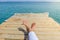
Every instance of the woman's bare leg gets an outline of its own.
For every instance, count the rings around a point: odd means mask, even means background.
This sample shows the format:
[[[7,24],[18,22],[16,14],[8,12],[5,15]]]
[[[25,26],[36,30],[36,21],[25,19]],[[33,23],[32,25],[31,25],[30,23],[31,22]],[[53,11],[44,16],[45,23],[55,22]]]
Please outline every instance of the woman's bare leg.
[[[27,30],[28,30],[28,34],[29,38],[27,39],[32,40],[38,40],[38,38],[35,33],[34,31],[33,33],[33,31],[35,27],[36,23],[32,23],[30,28],[27,22],[28,21],[23,21],[23,26],[24,24]]]
[[[31,27],[29,27],[28,23],[25,19],[23,22],[23,24],[26,28],[29,33],[31,31]]]

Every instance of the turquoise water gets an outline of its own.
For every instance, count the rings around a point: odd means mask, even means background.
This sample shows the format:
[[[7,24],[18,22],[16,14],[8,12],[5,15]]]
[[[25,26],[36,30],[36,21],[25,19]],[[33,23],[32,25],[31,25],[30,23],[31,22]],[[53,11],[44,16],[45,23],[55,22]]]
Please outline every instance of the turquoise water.
[[[49,16],[53,18],[53,19],[59,23],[60,23],[60,3],[54,3],[42,2],[41,3],[37,2],[0,2],[0,23],[4,22],[4,20],[5,20],[12,16],[13,15],[15,14],[13,13],[31,13],[29,12],[36,13],[45,12],[49,12]]]

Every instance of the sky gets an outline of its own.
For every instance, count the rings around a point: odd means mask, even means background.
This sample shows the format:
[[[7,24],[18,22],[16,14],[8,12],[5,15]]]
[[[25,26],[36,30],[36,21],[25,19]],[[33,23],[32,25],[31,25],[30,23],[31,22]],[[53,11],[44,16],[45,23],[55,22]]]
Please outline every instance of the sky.
[[[43,2],[60,2],[60,0],[0,0],[0,2],[16,2],[27,1],[32,1]]]

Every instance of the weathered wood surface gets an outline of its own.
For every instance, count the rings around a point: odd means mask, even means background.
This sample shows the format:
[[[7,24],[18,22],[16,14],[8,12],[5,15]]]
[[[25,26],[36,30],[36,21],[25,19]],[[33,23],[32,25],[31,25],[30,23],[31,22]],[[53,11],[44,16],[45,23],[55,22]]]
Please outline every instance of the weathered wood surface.
[[[40,13],[36,14],[37,13],[33,14],[35,13],[27,14],[28,13],[24,14],[25,13],[21,14],[16,14],[11,17],[1,24],[0,25],[0,40],[24,40],[24,33],[25,33],[27,39],[27,33],[22,31],[24,30],[23,29],[26,31],[26,27],[25,29],[24,25],[20,25],[22,24],[22,20],[23,20],[27,19],[27,21],[28,19],[30,26],[32,22],[36,22],[36,29],[34,31],[38,37],[39,39],[40,40],[60,40],[60,25],[47,15],[49,14],[47,13],[42,13],[38,14]]]

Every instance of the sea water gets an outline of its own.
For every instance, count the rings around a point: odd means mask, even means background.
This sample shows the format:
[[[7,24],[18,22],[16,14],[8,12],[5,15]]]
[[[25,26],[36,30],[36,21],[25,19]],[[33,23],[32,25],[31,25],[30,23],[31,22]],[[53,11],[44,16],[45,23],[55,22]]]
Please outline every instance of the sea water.
[[[14,13],[38,13],[45,12],[49,12],[49,16],[53,18],[56,22],[60,23],[60,3],[56,2],[58,3],[54,2],[56,3],[50,2],[0,2],[0,23],[1,23],[5,22],[3,21],[14,15]]]

